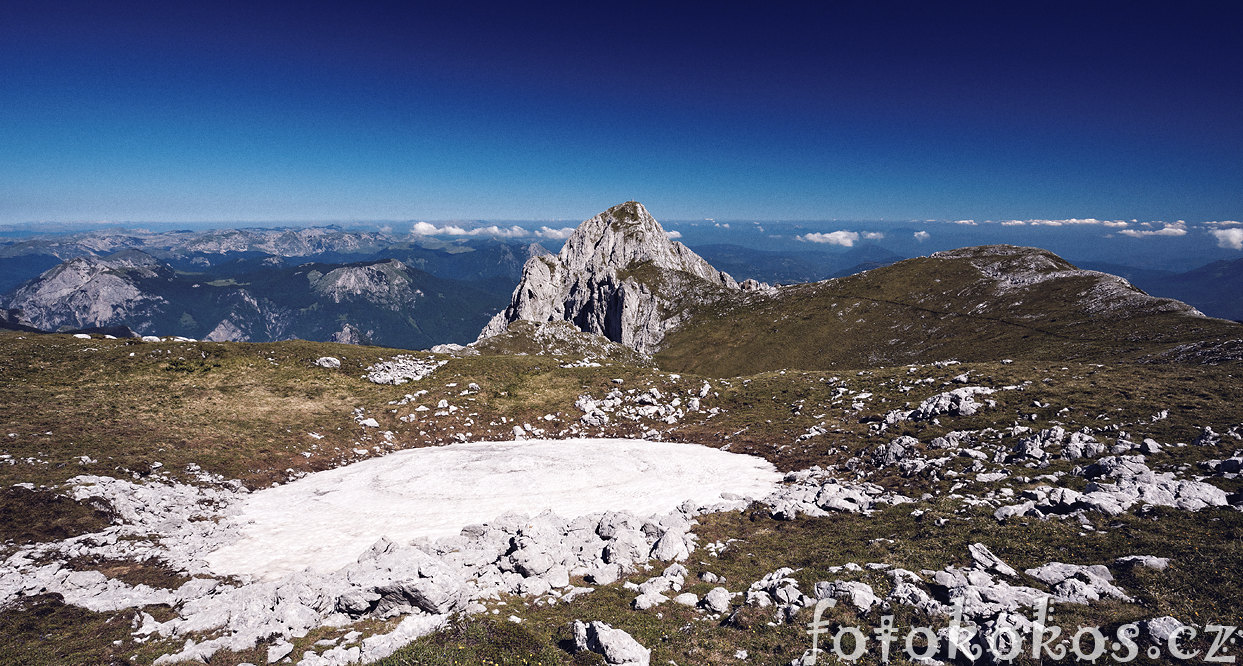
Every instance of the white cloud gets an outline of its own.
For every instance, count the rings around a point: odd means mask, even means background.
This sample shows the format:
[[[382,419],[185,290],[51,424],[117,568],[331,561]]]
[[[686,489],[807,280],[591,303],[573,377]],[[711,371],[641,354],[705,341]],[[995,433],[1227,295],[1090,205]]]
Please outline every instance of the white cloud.
[[[1243,226],[1243,224],[1237,221],[1229,220],[1223,221],[1209,221],[1204,223],[1209,226],[1222,227],[1226,227]]]
[[[966,219],[964,220],[955,220],[951,222],[954,224],[969,226],[977,226],[977,223],[972,219]]]
[[[1001,226],[1025,226],[1023,225],[1056,227],[1069,226],[1103,226],[1109,228],[1126,228],[1131,223],[1123,220],[1102,220],[1094,218],[1068,218],[1066,219],[1045,219],[1011,220],[1001,222]],[[960,220],[957,224],[964,224]]]
[[[490,226],[472,230],[471,231],[473,235],[479,235],[514,238],[533,235],[530,230],[515,225],[507,228],[503,228],[495,226]]]
[[[1111,228],[1123,228],[1128,226],[1128,222],[1120,220],[1101,220],[1094,218],[1071,218],[1067,219],[1045,219],[1027,220],[1028,224],[1035,226],[1082,226],[1086,225],[1091,226],[1105,226]]]
[[[852,247],[859,238],[859,233],[851,231],[840,230],[828,233],[812,233],[796,236],[796,239],[800,241]]]
[[[566,227],[555,229],[546,226],[542,226],[539,230],[533,233],[538,237],[550,239],[559,239],[563,240],[569,237],[575,231],[575,227]]]
[[[881,232],[865,232],[861,234],[863,239],[870,240],[880,240],[884,238],[884,234]]]
[[[459,236],[470,237],[481,236],[511,238],[538,236],[541,234],[518,226],[502,227],[492,225],[470,229],[455,225],[447,224],[443,226],[438,226],[434,224],[420,221],[415,223],[412,227],[412,233],[416,235],[433,236]]]
[[[1224,248],[1238,250],[1243,250],[1243,228],[1213,229],[1210,234],[1216,237],[1218,246]]]
[[[1174,237],[1183,236],[1187,234],[1186,226],[1184,221],[1180,220],[1173,223],[1164,223],[1160,229],[1124,229],[1119,232],[1120,234],[1137,238],[1151,236]],[[1143,223],[1143,226],[1151,227],[1152,223]]]
[[[922,242],[930,238],[930,234],[926,231],[922,230],[920,231],[914,232],[913,236],[917,241]]]
[[[682,237],[682,235],[679,231],[673,230],[669,230],[665,232],[668,238],[672,240],[675,240]]]

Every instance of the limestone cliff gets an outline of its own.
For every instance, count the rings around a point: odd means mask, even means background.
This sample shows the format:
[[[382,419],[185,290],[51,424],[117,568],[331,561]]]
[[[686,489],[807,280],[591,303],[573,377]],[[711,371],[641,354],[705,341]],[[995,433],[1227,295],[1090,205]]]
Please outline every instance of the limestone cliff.
[[[520,320],[539,322],[570,321],[582,331],[597,334],[643,353],[654,352],[668,331],[682,322],[688,308],[739,287],[731,276],[716,269],[681,243],[671,241],[665,231],[641,204],[633,201],[618,205],[580,224],[557,255],[533,257],[524,266],[522,277],[508,308],[494,317],[480,334],[480,340],[505,332],[509,323]]]

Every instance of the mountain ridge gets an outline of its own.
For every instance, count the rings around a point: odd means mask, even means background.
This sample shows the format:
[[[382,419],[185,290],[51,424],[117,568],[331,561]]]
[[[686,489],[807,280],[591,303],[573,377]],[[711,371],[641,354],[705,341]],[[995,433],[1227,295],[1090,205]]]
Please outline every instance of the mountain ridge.
[[[698,308],[683,326],[672,332],[655,358],[662,368],[722,376],[742,375],[787,368],[820,369],[918,363],[950,359],[994,362],[1006,358],[1081,359],[1162,358],[1162,354],[1182,345],[1216,350],[1202,361],[1227,360],[1243,355],[1243,325],[1208,317],[1180,301],[1152,297],[1117,276],[1079,269],[1055,254],[1041,249],[999,245],[959,249],[908,260],[852,276],[739,295],[718,302],[714,308]],[[1179,353],[1188,359],[1196,353],[1190,348]]]

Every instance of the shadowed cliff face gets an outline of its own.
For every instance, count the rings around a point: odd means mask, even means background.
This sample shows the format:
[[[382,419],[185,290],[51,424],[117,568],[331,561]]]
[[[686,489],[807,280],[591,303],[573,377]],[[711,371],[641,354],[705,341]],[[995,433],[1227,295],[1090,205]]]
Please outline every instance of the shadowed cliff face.
[[[646,354],[654,351],[668,331],[682,322],[688,307],[715,299],[723,293],[739,289],[737,283],[727,274],[717,270],[681,243],[671,241],[659,223],[638,202],[628,202],[612,208],[582,223],[566,242],[558,255],[531,258],[524,267],[523,275],[508,308],[494,317],[480,335],[481,339],[502,333],[511,321],[569,321],[585,332],[601,335]]]

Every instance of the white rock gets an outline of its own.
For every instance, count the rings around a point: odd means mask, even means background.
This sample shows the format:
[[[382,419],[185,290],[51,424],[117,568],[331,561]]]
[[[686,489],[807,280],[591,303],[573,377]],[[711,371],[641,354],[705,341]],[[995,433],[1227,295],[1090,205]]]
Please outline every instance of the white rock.
[[[1171,616],[1163,616],[1143,621],[1142,626],[1145,633],[1150,639],[1159,644],[1165,645],[1173,634],[1184,626],[1180,621]]]
[[[1165,570],[1170,562],[1167,558],[1143,555],[1121,557],[1115,560],[1116,564],[1124,566],[1140,566],[1157,570]]]
[[[723,613],[729,610],[731,605],[732,596],[726,588],[722,587],[715,587],[704,596],[702,604],[707,610],[716,613]]]
[[[646,649],[625,631],[613,628],[607,624],[598,621],[587,624],[576,620],[572,626],[576,650],[594,652],[604,657],[605,663],[611,666],[650,666],[650,650]]]
[[[282,640],[271,645],[267,651],[267,663],[271,664],[279,661],[293,652],[295,646],[286,641]]]
[[[991,569],[1003,575],[1014,577],[1018,575],[1016,570],[1006,564],[990,551],[987,547],[980,543],[976,543],[968,546],[968,550],[973,559],[984,569]]]

